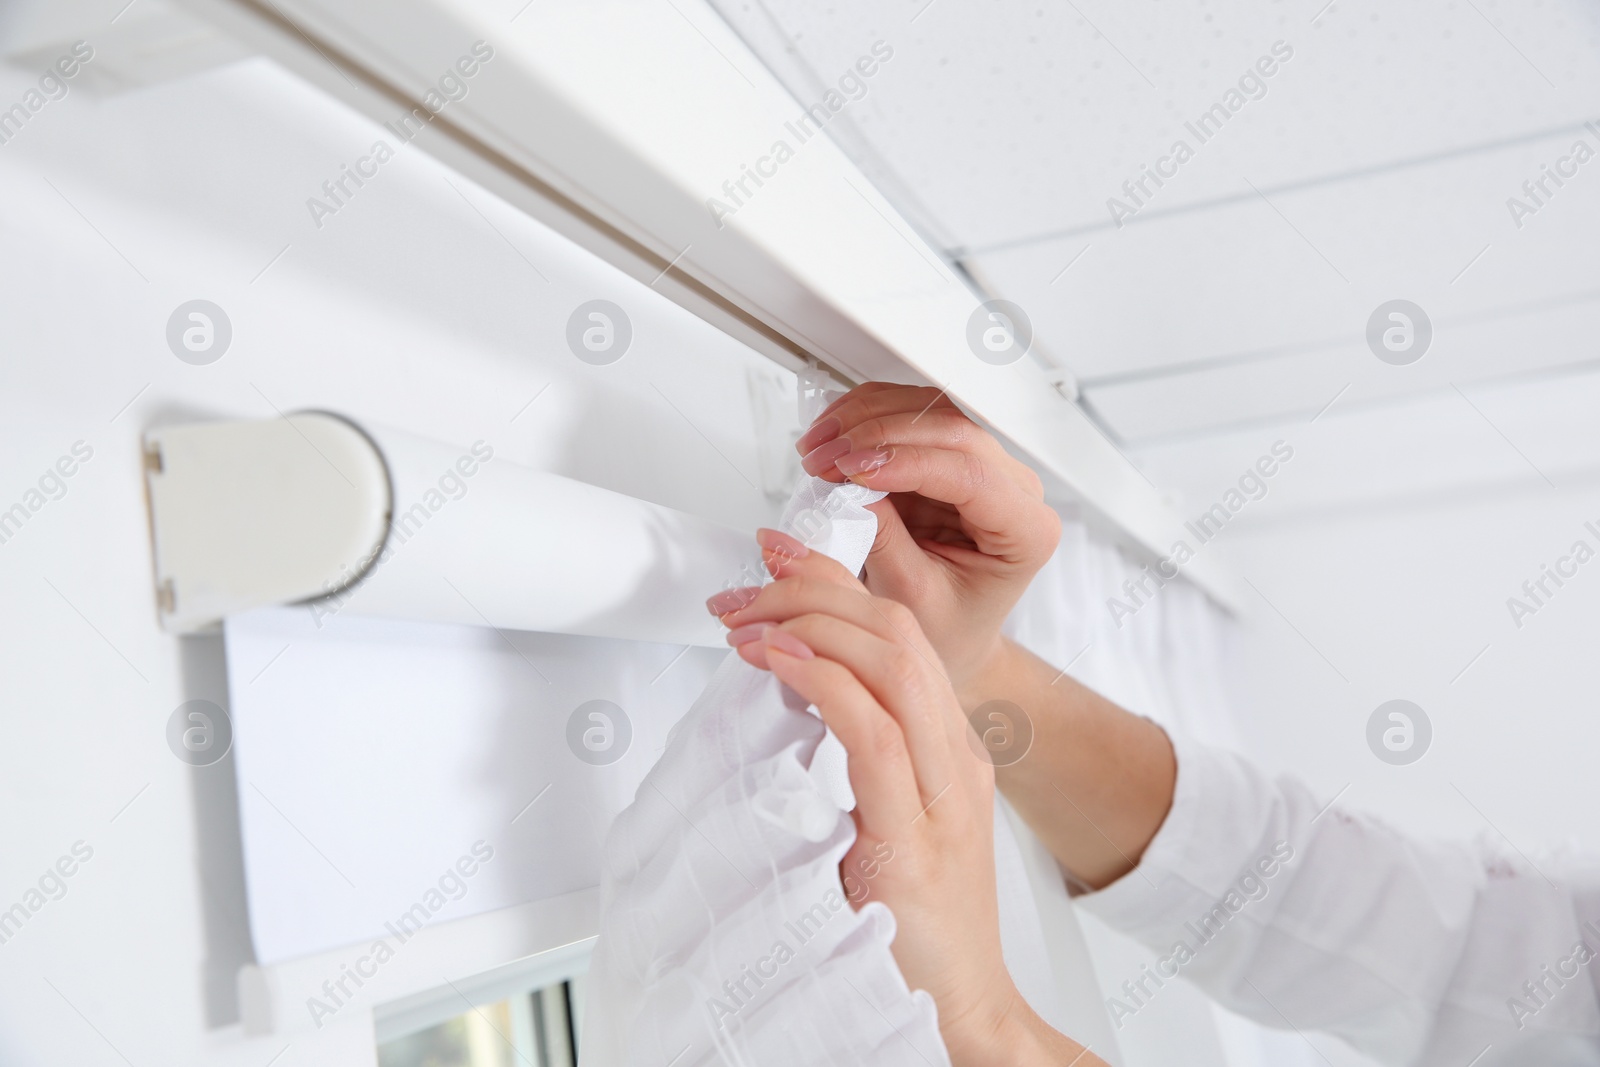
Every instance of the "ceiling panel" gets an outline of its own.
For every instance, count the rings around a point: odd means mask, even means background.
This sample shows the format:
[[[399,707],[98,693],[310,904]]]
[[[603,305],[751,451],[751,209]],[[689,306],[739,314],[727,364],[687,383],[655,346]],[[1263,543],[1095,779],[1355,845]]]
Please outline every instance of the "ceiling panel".
[[[1209,366],[1177,374],[1129,380],[1085,391],[1083,398],[1103,424],[1125,443],[1138,447],[1171,438],[1183,439],[1237,425],[1277,422],[1294,417],[1311,418],[1323,410],[1348,410],[1460,389],[1474,397],[1482,387],[1498,389],[1511,384],[1562,393],[1571,374],[1600,370],[1600,354],[1592,340],[1600,331],[1600,291],[1590,298],[1558,307],[1486,320],[1439,324],[1428,356],[1412,366],[1393,366],[1377,361],[1362,343],[1332,346],[1257,361]]]
[[[1183,137],[1196,156],[1148,200],[1148,211],[1166,211],[1237,194],[1242,173],[1264,190],[1514,142],[1526,136],[1579,127],[1600,97],[1600,7],[1574,0],[1518,5],[1491,0],[1388,5],[1372,0],[1269,4],[1087,0],[1061,5],[870,1],[821,6],[802,0],[721,0],[718,7],[807,103],[845,74],[874,41],[883,40],[895,55],[833,123],[855,128],[944,239],[959,249],[980,251],[1052,234],[1111,224],[1106,201]],[[1294,53],[1204,144],[1184,127],[1227,93],[1278,40]]]
[[[1600,433],[1594,432],[1594,414],[1600,407],[1599,370],[1564,376],[1554,388],[1546,379],[1466,388],[1464,396],[1447,387],[1395,404],[1337,404],[1314,422],[1305,414],[1197,438],[1155,443],[1140,449],[1136,458],[1149,477],[1173,491],[1181,511],[1193,517],[1215,502],[1279,440],[1295,452],[1268,482],[1266,497],[1248,504],[1237,517],[1241,527],[1273,522],[1330,520],[1451,505],[1491,502],[1502,511],[1519,507],[1519,498],[1556,498],[1557,490],[1600,490]],[[1566,543],[1566,531],[1559,531],[1549,543]],[[1573,517],[1573,536],[1585,517]]]
[[[1600,6],[1569,0],[1523,5],[1477,0],[1391,5],[1353,0],[1266,4],[1087,0],[1060,5],[865,2],[824,7],[793,0],[720,0],[718,7],[805,104],[820,99],[878,41],[894,51],[828,127],[898,204],[965,266],[982,291],[1017,302],[1031,318],[1040,354],[1074,374],[1086,405],[1112,435],[1136,446],[1312,415],[1337,394],[1350,410],[1585,362],[1600,314],[1600,126],[1589,127],[1600,92]],[[1398,298],[1418,303],[1436,329],[1423,361],[1401,368],[1379,362],[1364,337],[1376,308]],[[1143,174],[1181,141],[1192,151],[1159,184]],[[1215,103],[1228,117],[1201,131],[1196,122]],[[1265,55],[1271,74],[1232,87]],[[1597,158],[1575,168],[1571,155],[1579,139]],[[1538,209],[1514,218],[1510,197]],[[1565,157],[1563,185],[1545,176]]]
[[[1594,300],[1600,281],[1600,156],[1517,227],[1505,205],[1525,178],[1569,151],[1574,139],[1559,136],[1476,156],[1275,194],[1253,192],[1225,206],[1176,214],[1098,236],[1054,239],[976,257],[968,266],[983,285],[1017,302],[1028,312],[1042,346],[1077,375],[1090,397],[1166,373],[1238,366],[1217,380],[1292,374],[1291,367],[1320,368],[1349,362],[1351,371],[1318,371],[1310,392],[1319,392],[1324,376],[1360,373],[1377,382],[1387,370],[1365,346],[1366,322],[1379,305],[1399,297],[1420,305],[1437,328],[1433,349],[1409,371],[1424,383],[1439,384],[1441,375],[1482,376],[1581,358],[1594,322],[1593,312],[1573,312],[1573,306]],[[1118,426],[1135,437],[1156,427]],[[1488,324],[1518,318],[1515,330]],[[1600,139],[1585,133],[1586,142],[1600,150]],[[1226,422],[1220,411],[1205,418]]]

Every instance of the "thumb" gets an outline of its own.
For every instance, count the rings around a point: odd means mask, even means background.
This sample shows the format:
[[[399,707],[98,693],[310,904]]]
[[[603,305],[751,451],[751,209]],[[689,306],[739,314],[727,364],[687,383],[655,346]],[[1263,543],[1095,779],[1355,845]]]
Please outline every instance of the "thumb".
[[[863,570],[863,579],[875,594],[893,599],[906,599],[908,593],[923,584],[922,571],[930,564],[922,549],[910,534],[899,512],[888,496],[866,507],[878,518],[878,528]]]

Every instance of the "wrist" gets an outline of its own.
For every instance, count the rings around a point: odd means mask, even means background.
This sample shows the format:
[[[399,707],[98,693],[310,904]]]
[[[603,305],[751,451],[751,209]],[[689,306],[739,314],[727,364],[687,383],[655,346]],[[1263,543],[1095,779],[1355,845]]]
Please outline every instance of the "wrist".
[[[1054,1030],[1026,1002],[1011,984],[1007,983],[1003,996],[994,997],[982,1015],[971,1014],[956,1025],[940,1028],[953,1067],[1061,1067],[1064,1063],[1080,1067],[1106,1067],[1105,1063],[1088,1048]]]
[[[987,701],[1007,697],[1007,678],[1012,674],[1007,665],[1015,646],[1004,636],[996,632],[990,639],[974,648],[957,664],[947,664],[953,689],[964,710],[968,712]]]
[[[993,988],[983,1000],[957,1017],[941,1020],[940,1029],[953,1067],[984,1067],[1021,1062],[1014,1057],[1026,1043],[1028,1029],[1022,1016],[1032,1012],[1010,982],[1006,981],[1003,985]]]
[[[940,1029],[953,1067],[1055,1067],[1084,1060],[1078,1067],[1105,1066],[1097,1057],[1081,1055],[1090,1051],[1053,1030],[1026,1002],[1013,984],[1007,981],[978,1009]]]

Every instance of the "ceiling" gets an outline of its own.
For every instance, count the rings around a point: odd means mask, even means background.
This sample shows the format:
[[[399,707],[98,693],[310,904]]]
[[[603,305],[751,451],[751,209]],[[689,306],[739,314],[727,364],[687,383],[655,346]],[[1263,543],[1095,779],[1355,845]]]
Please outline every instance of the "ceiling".
[[[715,6],[802,102],[816,100],[880,40],[894,52],[828,129],[933,242],[990,294],[1017,302],[1034,323],[1037,345],[1077,377],[1084,405],[1139,464],[1184,484],[1183,452],[1209,449],[1243,432],[1304,424],[1336,403],[1326,420],[1370,443],[1375,418],[1390,436],[1462,441],[1452,459],[1415,472],[1428,485],[1537,473],[1517,455],[1512,424],[1549,439],[1548,416],[1600,394],[1600,160],[1561,165],[1577,172],[1531,201],[1521,187],[1569,155],[1579,139],[1600,153],[1600,6],[1568,0],[1516,5],[1474,0],[1395,5],[1353,0],[1263,3],[1079,0],[1040,4],[866,0],[846,5],[793,0],[715,0]],[[1369,316],[1394,298],[1419,304],[1435,331],[1426,357],[1406,367],[1380,362],[1365,341]],[[1532,465],[1590,472],[1600,463],[1600,442],[1570,433]],[[1123,189],[1182,140],[1193,152],[1159,188],[1149,178],[1137,201]],[[1190,125],[1216,103],[1238,106],[1198,137]],[[1514,219],[1506,201],[1514,195],[1538,210]],[[1270,78],[1247,77],[1277,47]],[[1122,200],[1121,226],[1107,203]]]

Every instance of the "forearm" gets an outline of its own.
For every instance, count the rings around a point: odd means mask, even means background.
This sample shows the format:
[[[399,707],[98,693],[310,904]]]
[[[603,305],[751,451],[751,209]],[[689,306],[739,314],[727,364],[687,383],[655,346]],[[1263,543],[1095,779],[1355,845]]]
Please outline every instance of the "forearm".
[[[996,785],[1065,869],[1091,888],[1101,888],[1132,870],[1170,809],[1177,767],[1170,742],[1162,728],[1111,703],[1011,641],[1003,640],[983,668],[962,685],[959,695],[968,714],[990,700],[1006,700],[1021,709],[1033,726],[1033,742],[1023,759],[997,768]]]

